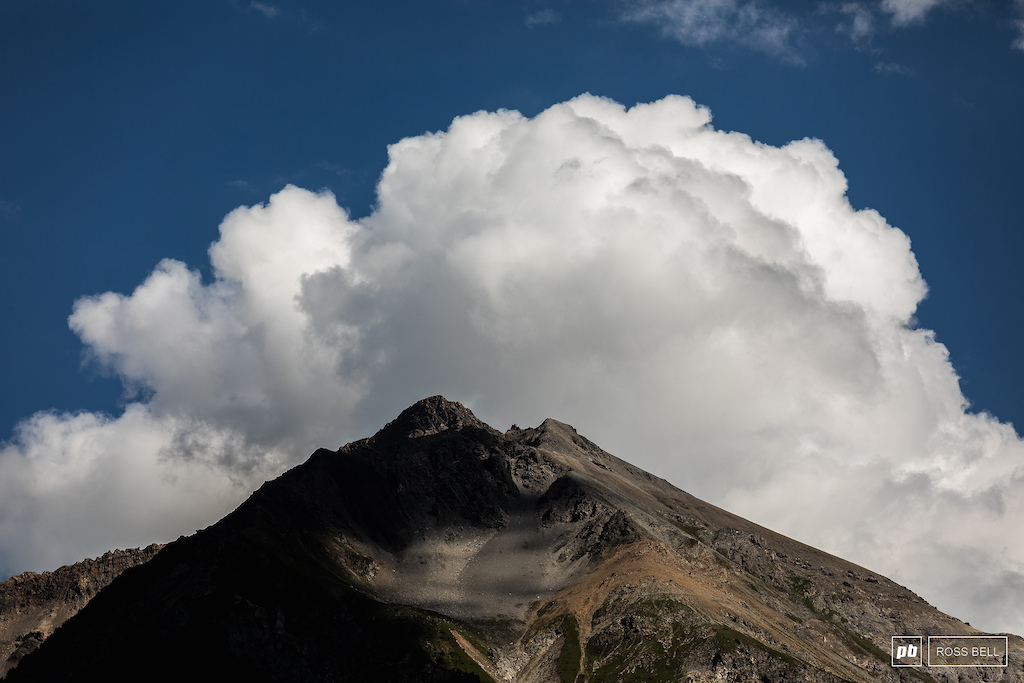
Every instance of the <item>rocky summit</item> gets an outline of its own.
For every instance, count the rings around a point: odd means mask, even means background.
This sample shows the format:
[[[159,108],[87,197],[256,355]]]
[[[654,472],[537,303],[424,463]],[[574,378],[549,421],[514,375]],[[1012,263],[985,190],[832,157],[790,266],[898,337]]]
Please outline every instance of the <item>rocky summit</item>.
[[[467,681],[579,683],[605,681],[1024,681],[1024,642],[1010,635],[1007,668],[893,668],[889,644],[893,635],[966,635],[978,632],[881,575],[780,535],[708,504],[604,451],[569,426],[551,419],[534,428],[498,432],[460,404],[433,396],[410,407],[375,435],[333,451],[318,449],[306,462],[260,488],[234,512],[208,529],[168,545],[146,563],[125,571],[8,674],[9,681],[62,681],[98,679],[296,681]]]

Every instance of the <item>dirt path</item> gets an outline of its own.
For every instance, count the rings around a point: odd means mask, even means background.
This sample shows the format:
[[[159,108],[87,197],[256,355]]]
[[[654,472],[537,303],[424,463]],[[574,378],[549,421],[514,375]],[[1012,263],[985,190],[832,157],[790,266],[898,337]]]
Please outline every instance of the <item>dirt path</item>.
[[[505,680],[498,672],[490,660],[476,649],[467,639],[454,629],[449,629],[458,644],[474,662],[475,662],[492,678],[497,682],[501,682]]]

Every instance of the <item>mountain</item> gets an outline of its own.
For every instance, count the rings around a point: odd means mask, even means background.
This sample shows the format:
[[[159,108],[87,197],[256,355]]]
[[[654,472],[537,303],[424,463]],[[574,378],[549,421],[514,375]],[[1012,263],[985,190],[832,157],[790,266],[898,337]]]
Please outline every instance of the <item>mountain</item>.
[[[0,582],[0,677],[17,664],[24,656],[38,648],[44,640],[125,570],[144,563],[151,559],[164,546],[155,544],[143,549],[115,550],[94,559],[89,559],[42,574],[27,572]]]
[[[167,546],[148,562],[124,572],[7,675],[9,681],[61,681],[100,678],[278,681],[565,681],[1023,681],[1024,641],[1011,635],[1008,668],[892,668],[890,636],[978,633],[968,625],[936,610],[913,593],[878,574],[770,531],[700,500],[600,449],[568,425],[549,419],[536,428],[496,431],[464,407],[438,396],[419,401],[374,435],[333,451],[318,449],[306,462],[265,485],[218,524]]]

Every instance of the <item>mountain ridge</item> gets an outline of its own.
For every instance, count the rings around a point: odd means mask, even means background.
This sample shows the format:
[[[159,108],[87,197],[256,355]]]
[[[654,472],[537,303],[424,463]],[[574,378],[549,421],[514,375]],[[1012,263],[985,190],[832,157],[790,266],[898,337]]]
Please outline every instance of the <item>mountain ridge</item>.
[[[40,573],[28,572],[13,576],[0,583],[0,679],[25,656],[39,647],[43,641],[125,570],[146,562],[164,547],[161,543],[142,548],[110,551],[101,556]]]

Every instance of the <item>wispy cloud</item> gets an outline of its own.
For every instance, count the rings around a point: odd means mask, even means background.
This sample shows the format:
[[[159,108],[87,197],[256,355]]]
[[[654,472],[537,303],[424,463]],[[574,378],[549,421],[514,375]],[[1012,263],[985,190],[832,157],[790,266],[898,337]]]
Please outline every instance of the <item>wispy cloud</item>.
[[[544,8],[527,16],[525,20],[526,25],[530,27],[556,24],[561,21],[561,17],[559,13],[550,8]]]
[[[858,49],[874,53],[881,52],[871,43],[877,34],[923,24],[931,13],[942,8],[970,8],[970,0],[827,0],[818,4],[815,10],[801,14],[794,12],[791,6],[776,0],[623,0],[621,15],[623,20],[655,26],[665,36],[691,47],[704,48],[720,45],[732,44],[755,50],[795,63],[803,63],[808,44],[816,32],[826,27],[821,24],[838,15],[840,19],[834,27],[836,32],[849,38]],[[1014,0],[1018,18],[1011,23],[1017,36],[1013,43],[1014,48],[1024,50],[1024,1]]]
[[[287,21],[299,26],[313,33],[317,32],[323,29],[322,23],[310,15],[305,8],[301,8],[297,11],[289,11],[269,2],[261,0],[251,0],[247,2],[240,0],[230,0],[235,9],[243,13],[254,14],[270,19],[281,21]]]
[[[891,15],[893,24],[900,26],[923,21],[929,12],[941,6],[958,4],[958,0],[881,0],[881,10]]]
[[[1015,0],[1015,7],[1018,18],[1013,21],[1014,28],[1019,34],[1012,44],[1012,48],[1024,51],[1024,0]]]
[[[255,189],[251,183],[243,179],[237,179],[229,182],[228,184],[233,188],[249,193],[255,192]]]
[[[878,34],[885,33],[892,34],[894,30],[901,30],[915,24],[923,24],[929,13],[942,6],[956,5],[958,0],[843,0],[842,2],[828,1],[819,4],[817,14],[824,16],[840,15],[840,21],[835,27],[837,32],[848,37],[857,49],[880,54],[881,49],[875,47],[873,41]],[[876,64],[876,70],[884,70],[884,63],[881,69]]]
[[[885,62],[881,61],[875,63],[873,68],[876,72],[887,75],[909,75],[913,72],[910,68],[902,64],[891,62]]]
[[[801,26],[796,18],[758,0],[637,0],[626,5],[622,17],[629,21],[656,25],[663,34],[687,46],[704,47],[716,44],[733,43],[796,62],[802,61],[794,44]]]
[[[9,219],[20,213],[21,209],[20,206],[15,203],[4,200],[0,200],[0,220],[5,219]]]
[[[846,35],[858,46],[864,46],[868,43],[875,32],[875,16],[871,9],[861,2],[845,2],[833,9],[844,16],[843,20],[835,27],[837,31]]]
[[[280,15],[280,11],[277,7],[265,2],[251,1],[247,7],[252,11],[257,12],[268,18],[274,18]]]

